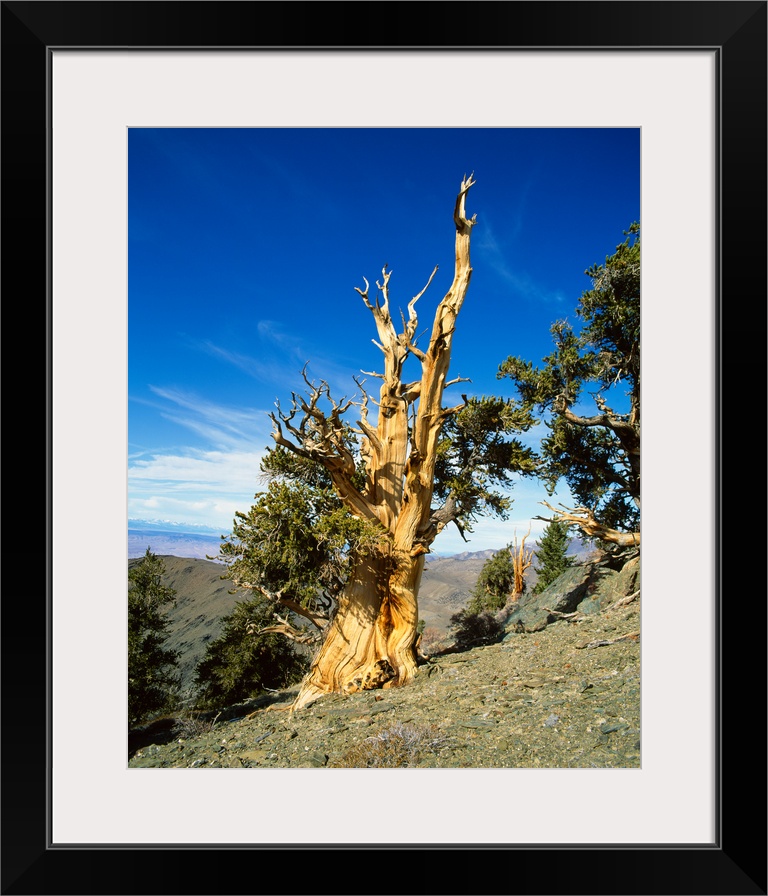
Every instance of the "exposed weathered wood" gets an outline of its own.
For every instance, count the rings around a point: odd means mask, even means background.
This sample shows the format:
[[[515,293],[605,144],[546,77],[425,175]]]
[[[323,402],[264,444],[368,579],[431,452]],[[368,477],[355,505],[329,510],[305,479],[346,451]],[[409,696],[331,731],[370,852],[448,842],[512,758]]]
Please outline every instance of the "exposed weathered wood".
[[[543,610],[559,619],[563,619],[572,622],[577,622],[586,618],[582,613],[576,611],[569,613],[565,613],[546,607],[542,607]]]
[[[248,626],[249,633],[257,634],[274,633],[278,633],[297,643],[304,644],[309,644],[314,642],[317,636],[312,632],[305,629],[299,629],[292,625],[287,618],[275,615],[279,624],[274,624],[261,628],[255,625]]]
[[[640,589],[634,592],[618,599],[605,610],[609,611],[623,607],[635,601],[640,595]]]
[[[533,550],[525,551],[525,542],[531,533],[531,526],[529,526],[529,530],[523,538],[519,548],[517,544],[517,536],[515,531],[514,538],[514,547],[510,549],[512,559],[514,578],[514,589],[512,598],[516,601],[524,591],[525,583],[525,574],[532,564],[534,554]]]
[[[597,639],[577,645],[575,645],[577,649],[588,649],[606,646],[630,640],[637,641],[640,636],[640,631],[629,633],[613,639]]]
[[[321,463],[328,471],[336,491],[350,513],[379,527],[382,536],[376,548],[355,559],[349,579],[338,597],[338,608],[293,707],[297,710],[323,694],[403,685],[414,677],[417,665],[418,592],[426,554],[436,535],[456,517],[449,504],[435,512],[431,506],[438,441],[445,420],[464,406],[442,407],[444,388],[463,379],[448,380],[453,334],[471,277],[470,238],[475,219],[466,217],[466,195],[475,182],[471,176],[463,180],[454,206],[455,258],[453,281],[436,310],[427,347],[417,347],[418,316],[415,306],[437,274],[435,267],[423,289],[408,302],[407,313],[400,312],[401,332],[396,331],[390,307],[390,280],[393,273],[384,267],[373,299],[369,282],[356,290],[373,317],[378,338],[374,342],[383,354],[383,372],[364,373],[381,381],[377,400],[357,381],[361,394],[356,432],[362,437],[361,454],[365,464],[365,485],[361,489],[353,483],[357,474],[354,458],[346,446],[341,415],[351,406],[348,401],[334,402],[326,383],[310,384],[308,397],[293,396],[291,410],[273,413],[273,436],[278,445]],[[410,355],[422,366],[420,378],[404,381],[403,365]],[[371,403],[378,409],[376,423],[368,418]],[[330,406],[330,411],[321,411],[321,401]]]
[[[541,503],[555,514],[554,519],[538,516],[534,518],[547,522],[558,521],[564,522],[578,526],[587,535],[623,547],[640,546],[640,532],[633,532],[629,533],[609,528],[596,520],[593,511],[586,507],[566,508],[562,505],[560,510],[545,501]]]

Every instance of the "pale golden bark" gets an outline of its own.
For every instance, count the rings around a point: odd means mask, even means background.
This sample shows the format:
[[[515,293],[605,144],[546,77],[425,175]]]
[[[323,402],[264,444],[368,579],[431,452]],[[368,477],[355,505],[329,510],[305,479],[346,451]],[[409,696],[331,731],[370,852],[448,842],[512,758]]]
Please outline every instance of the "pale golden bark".
[[[523,540],[518,548],[516,532],[514,539],[514,547],[510,549],[512,559],[514,578],[514,587],[512,599],[516,601],[523,592],[525,584],[525,574],[532,564],[534,552],[531,550],[525,551],[525,543],[531,532],[531,526]]]
[[[382,380],[377,401],[358,382],[363,394],[357,425],[366,466],[366,486],[360,490],[353,485],[354,460],[343,446],[340,415],[349,405],[332,403],[326,383],[312,388],[309,400],[293,397],[292,411],[273,415],[277,443],[303,456],[318,460],[330,473],[335,489],[349,511],[360,518],[379,522],[384,537],[379,549],[356,559],[351,576],[339,598],[337,611],[293,708],[298,709],[325,693],[404,685],[415,676],[419,586],[426,553],[437,534],[452,518],[451,512],[435,512],[432,508],[437,443],[445,420],[463,406],[443,408],[443,390],[454,381],[447,381],[454,330],[471,279],[470,238],[475,218],[466,218],[466,195],[474,182],[471,176],[463,180],[453,211],[456,232],[454,277],[449,289],[437,308],[427,349],[416,346],[417,319],[416,304],[438,271],[435,267],[424,289],[410,300],[398,333],[390,310],[389,273],[385,267],[375,300],[370,298],[368,281],[358,292],[373,316],[384,361],[383,373],[366,374]],[[421,377],[411,383],[403,380],[403,365],[411,354],[421,363]],[[321,413],[317,404],[323,395],[333,404],[330,414]],[[379,408],[375,425],[368,418],[371,402]],[[299,424],[292,422],[300,411],[302,416]]]
[[[405,684],[413,678],[416,670],[415,646],[418,617],[417,592],[423,566],[423,557],[395,559],[383,552],[359,559],[340,598],[338,608],[325,640],[292,708],[299,709],[323,694],[333,692],[347,693]]]
[[[558,510],[544,500],[542,503],[555,514],[554,520],[571,523],[577,526],[587,535],[623,547],[632,547],[640,545],[640,532],[624,532],[610,528],[598,522],[590,508],[580,507],[571,509],[565,508]],[[553,520],[543,517],[536,517],[549,522]]]

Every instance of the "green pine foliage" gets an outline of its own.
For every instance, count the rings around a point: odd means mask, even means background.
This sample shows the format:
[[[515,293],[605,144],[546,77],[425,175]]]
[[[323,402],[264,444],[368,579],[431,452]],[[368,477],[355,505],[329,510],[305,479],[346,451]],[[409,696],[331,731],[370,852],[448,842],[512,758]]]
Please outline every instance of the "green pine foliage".
[[[522,409],[542,416],[550,433],[541,441],[539,476],[552,495],[559,481],[564,479],[579,504],[593,512],[600,523],[615,530],[632,532],[640,528],[640,225],[634,222],[613,254],[584,271],[591,281],[591,288],[583,291],[576,308],[577,326],[560,319],[551,326],[554,348],[539,367],[520,357],[508,357],[500,366],[497,377],[511,379],[516,387]]]
[[[503,608],[509,595],[513,590],[515,582],[514,566],[510,545],[487,559],[482,568],[475,586],[471,592],[472,596],[467,606],[467,614],[474,615],[485,612],[493,612]]]
[[[573,558],[566,556],[570,541],[568,533],[569,527],[567,523],[555,520],[549,523],[539,544],[536,553],[536,558],[539,565],[534,567],[538,577],[533,593],[539,593],[560,576],[567,569],[573,565]]]
[[[262,471],[267,482],[267,490],[256,495],[255,502],[247,513],[237,511],[231,535],[223,539],[219,556],[227,565],[226,577],[240,587],[256,591],[263,589],[274,594],[281,593],[312,611],[327,607],[329,598],[334,599],[348,577],[352,556],[357,552],[366,552],[382,534],[370,523],[355,518],[348,513],[333,489],[329,476],[322,466],[278,447],[268,451],[262,463]]]
[[[128,720],[130,725],[140,724],[153,715],[170,708],[175,699],[179,683],[177,668],[179,654],[165,646],[170,622],[165,610],[175,603],[176,597],[173,589],[163,585],[162,578],[165,573],[164,563],[148,548],[140,563],[128,571]]]
[[[515,434],[527,432],[536,422],[529,410],[512,400],[489,396],[480,398],[463,396],[465,403],[461,410],[446,420],[438,443],[435,470],[434,496],[456,512],[455,523],[462,537],[471,532],[478,517],[486,515],[506,520],[512,501],[507,493],[513,484],[515,475],[530,477],[537,473],[538,461],[534,451],[523,444]]]
[[[297,652],[292,643],[283,634],[260,631],[274,622],[274,606],[266,598],[256,597],[237,603],[233,612],[224,618],[222,633],[217,639],[209,644],[204,659],[198,664],[195,681],[198,689],[198,707],[206,709],[220,708],[244,701],[261,693],[266,689],[281,689],[296,683],[308,669],[308,658]]]
[[[317,463],[278,447],[268,450],[261,466],[267,490],[257,493],[249,512],[236,512],[232,534],[222,539],[218,557],[227,564],[223,577],[253,596],[236,604],[234,611],[224,619],[222,635],[210,645],[195,674],[200,708],[216,708],[248,699],[267,688],[282,688],[297,682],[308,670],[307,651],[299,651],[283,633],[261,631],[278,622],[277,612],[287,613],[291,623],[302,636],[319,635],[319,630],[281,605],[280,598],[291,600],[309,613],[327,617],[349,575],[352,559],[357,553],[368,551],[382,534],[380,529],[349,514],[336,494],[327,471]]]

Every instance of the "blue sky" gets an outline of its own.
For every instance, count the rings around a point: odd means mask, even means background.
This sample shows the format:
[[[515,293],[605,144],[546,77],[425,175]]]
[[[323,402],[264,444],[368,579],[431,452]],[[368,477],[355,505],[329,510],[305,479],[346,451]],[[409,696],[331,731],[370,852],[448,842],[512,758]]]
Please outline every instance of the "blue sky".
[[[128,510],[131,520],[166,520],[188,529],[228,533],[236,510],[246,511],[264,485],[259,478],[259,460],[271,442],[268,412],[304,387],[300,372],[307,361],[309,378],[327,380],[336,398],[355,393],[353,375],[381,368],[374,323],[354,287],[376,282],[385,263],[392,272],[389,301],[395,312],[423,288],[436,264],[440,270],[417,306],[421,331],[430,329],[434,310],[452,280],[454,251],[453,204],[463,175],[474,172],[476,183],[468,195],[467,212],[478,216],[471,247],[473,276],[454,339],[451,373],[473,381],[451,389],[456,393],[512,396],[511,383],[495,376],[507,355],[520,355],[537,363],[551,350],[550,323],[563,317],[575,324],[578,296],[591,284],[583,271],[612,252],[631,222],[640,219],[640,129],[273,129],[129,129],[129,429]],[[466,545],[452,526],[432,546],[439,553],[502,547],[525,532],[547,496],[542,487],[529,480],[516,483],[509,520],[481,520]],[[553,500],[569,501],[563,488]],[[534,537],[546,525],[533,522]],[[536,444],[542,429],[527,436]]]

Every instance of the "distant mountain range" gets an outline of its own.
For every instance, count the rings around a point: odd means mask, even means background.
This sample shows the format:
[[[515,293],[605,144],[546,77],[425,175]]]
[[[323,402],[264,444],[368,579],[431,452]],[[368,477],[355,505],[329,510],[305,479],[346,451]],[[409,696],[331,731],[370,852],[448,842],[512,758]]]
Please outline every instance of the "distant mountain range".
[[[128,558],[142,557],[148,547],[157,555],[170,555],[183,558],[210,559],[217,556],[222,537],[229,533],[208,526],[189,524],[180,524],[169,521],[128,519]],[[471,552],[466,551],[453,555],[431,554],[427,555],[427,561],[432,562],[452,555],[457,560],[480,559],[484,560],[493,555],[493,550]]]
[[[128,519],[128,558],[142,557],[148,548],[156,555],[169,555],[185,558],[204,559],[217,556],[222,537],[226,533],[209,526],[197,525],[184,525],[162,520],[134,520]]]
[[[169,520],[149,519],[128,519],[128,527],[148,531],[158,531],[174,533],[199,534],[207,535],[221,533],[220,529],[205,524],[187,523],[181,523]]]
[[[128,558],[137,558],[143,556],[148,547],[154,554],[197,559],[211,559],[217,557],[222,538],[230,534],[209,526],[190,524],[182,524],[161,520],[146,520],[128,519]],[[497,550],[488,549],[476,551],[465,551],[450,555],[435,553],[428,554],[426,558],[429,566],[446,559],[458,561],[484,561],[492,556]],[[569,554],[583,559],[590,551],[577,540],[572,540]],[[528,543],[535,550],[537,542]]]

